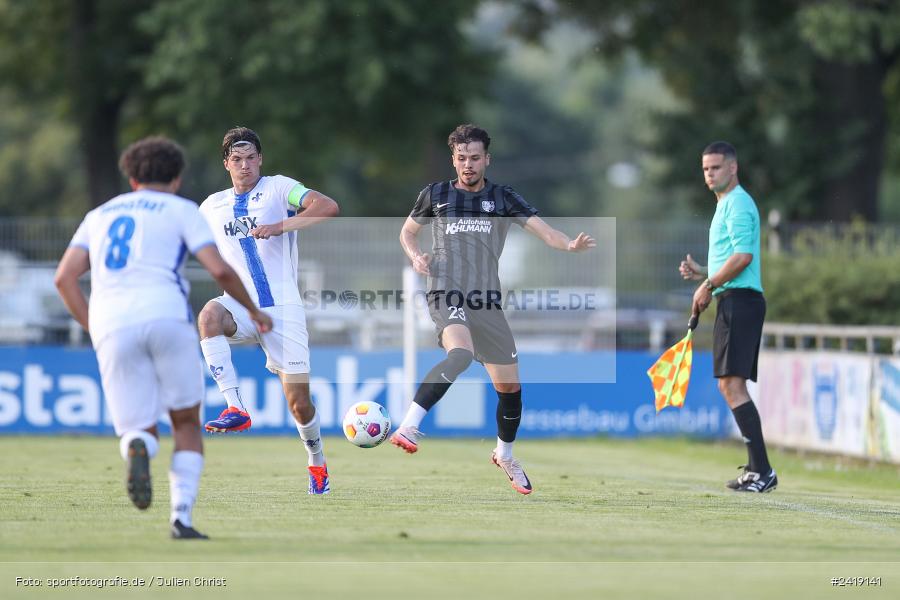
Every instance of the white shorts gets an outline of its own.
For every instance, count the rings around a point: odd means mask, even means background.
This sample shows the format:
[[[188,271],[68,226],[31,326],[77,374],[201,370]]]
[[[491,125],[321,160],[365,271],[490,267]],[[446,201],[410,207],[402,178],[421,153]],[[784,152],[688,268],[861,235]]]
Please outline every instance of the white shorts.
[[[173,320],[156,320],[113,331],[105,336],[95,348],[106,402],[111,414],[116,434],[120,436],[129,431],[148,428],[155,425],[164,411],[185,409],[199,405],[205,393],[204,366],[198,349],[199,339],[194,325],[185,321]]]
[[[264,334],[260,334],[245,308],[232,298],[227,296],[221,296],[213,299],[224,307],[232,316],[237,326],[236,334],[227,338],[230,344],[238,344],[255,343],[261,346],[267,357],[266,368],[273,373],[296,374],[308,374],[310,370],[310,359],[304,306],[298,305],[278,305],[261,309],[273,319],[272,331]]]

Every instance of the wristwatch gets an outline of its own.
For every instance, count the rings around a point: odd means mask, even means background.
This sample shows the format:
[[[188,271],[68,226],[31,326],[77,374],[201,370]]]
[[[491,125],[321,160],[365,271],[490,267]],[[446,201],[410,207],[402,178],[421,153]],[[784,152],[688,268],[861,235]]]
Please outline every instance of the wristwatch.
[[[712,291],[716,289],[716,288],[717,287],[712,284],[711,279],[707,278],[704,282],[704,284],[707,290]]]

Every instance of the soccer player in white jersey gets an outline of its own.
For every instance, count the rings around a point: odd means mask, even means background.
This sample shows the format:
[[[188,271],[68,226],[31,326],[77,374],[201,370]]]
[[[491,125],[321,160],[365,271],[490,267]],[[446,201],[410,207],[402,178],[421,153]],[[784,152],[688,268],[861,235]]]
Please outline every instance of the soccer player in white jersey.
[[[272,319],[254,305],[237,274],[224,262],[214,243],[212,233],[193,202],[175,195],[180,185],[185,162],[181,147],[166,138],[154,137],[135,142],[123,152],[119,164],[133,191],[115,197],[88,213],[77,230],[57,269],[56,286],[72,316],[90,333],[99,364],[103,388],[127,470],[127,493],[138,509],[147,509],[152,497],[149,463],[159,449],[157,423],[163,410],[169,410],[175,446],[169,473],[171,492],[171,536],[176,539],[207,539],[192,526],[192,512],[204,463],[199,407],[204,394],[203,367],[196,349],[198,340],[187,298],[189,288],[181,273],[189,250],[212,275],[245,308],[259,331],[269,331]],[[91,294],[89,303],[79,287],[78,278],[90,269]]]
[[[259,306],[273,318],[273,327],[270,333],[260,334],[252,327],[245,310],[227,293],[208,302],[198,317],[202,350],[208,366],[228,406],[217,419],[206,423],[206,431],[222,433],[242,431],[251,427],[251,418],[240,396],[237,375],[232,362],[230,344],[255,343],[262,347],[267,357],[266,367],[280,378],[288,405],[308,454],[309,494],[325,494],[329,492],[328,472],[323,451],[318,417],[310,396],[309,383],[310,363],[305,315],[298,286],[298,252],[296,231],[338,214],[339,208],[335,201],[293,179],[281,175],[261,176],[262,148],[258,135],[248,128],[237,127],[226,132],[222,146],[223,163],[231,178],[233,187],[210,195],[199,208],[212,229],[217,246],[225,259],[237,272]]]

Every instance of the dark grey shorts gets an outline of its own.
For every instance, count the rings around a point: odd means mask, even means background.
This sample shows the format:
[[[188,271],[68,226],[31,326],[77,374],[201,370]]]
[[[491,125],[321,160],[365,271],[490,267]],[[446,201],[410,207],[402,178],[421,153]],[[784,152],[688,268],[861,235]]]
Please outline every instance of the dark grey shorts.
[[[438,342],[443,348],[442,339],[443,328],[457,323],[468,328],[472,337],[475,360],[482,363],[505,365],[518,363],[517,350],[513,336],[501,306],[497,304],[487,304],[479,305],[464,301],[462,295],[429,292],[427,296],[430,315],[437,329]]]
[[[766,303],[763,294],[755,290],[738,288],[727,290],[717,296],[717,309],[714,329],[713,352],[715,377],[736,376],[754,381],[757,377],[758,358],[766,309]]]

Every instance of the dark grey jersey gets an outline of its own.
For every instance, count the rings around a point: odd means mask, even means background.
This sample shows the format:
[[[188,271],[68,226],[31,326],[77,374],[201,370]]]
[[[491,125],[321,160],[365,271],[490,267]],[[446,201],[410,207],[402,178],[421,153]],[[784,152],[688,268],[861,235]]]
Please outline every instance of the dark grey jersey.
[[[428,281],[428,291],[497,292],[501,289],[498,272],[499,261],[510,225],[514,223],[522,227],[528,219],[538,212],[510,187],[497,185],[485,178],[485,186],[480,192],[468,192],[455,187],[455,180],[431,184],[421,191],[410,215],[416,222],[423,225],[431,221],[433,240],[432,259]]]

